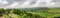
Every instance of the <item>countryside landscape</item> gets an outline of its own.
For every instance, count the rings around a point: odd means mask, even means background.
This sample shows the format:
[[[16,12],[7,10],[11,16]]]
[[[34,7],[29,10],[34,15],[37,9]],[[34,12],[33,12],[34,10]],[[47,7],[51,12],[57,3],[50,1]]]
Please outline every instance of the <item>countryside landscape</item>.
[[[60,18],[60,0],[0,0],[0,18]]]
[[[36,8],[29,8],[17,9],[13,8],[15,9],[6,9],[0,8],[0,18],[60,18],[60,8],[49,8],[43,7],[40,7]]]

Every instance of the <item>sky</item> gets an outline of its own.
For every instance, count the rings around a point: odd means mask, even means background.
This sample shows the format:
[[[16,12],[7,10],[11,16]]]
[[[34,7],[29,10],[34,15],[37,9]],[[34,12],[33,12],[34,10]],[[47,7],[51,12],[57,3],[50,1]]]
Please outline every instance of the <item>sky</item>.
[[[60,0],[0,0],[0,8],[28,8],[39,7],[60,7]]]

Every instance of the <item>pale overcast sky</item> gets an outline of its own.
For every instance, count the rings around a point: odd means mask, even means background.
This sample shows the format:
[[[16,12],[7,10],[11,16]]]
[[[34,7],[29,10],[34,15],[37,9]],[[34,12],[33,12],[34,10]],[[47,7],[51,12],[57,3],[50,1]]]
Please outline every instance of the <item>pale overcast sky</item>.
[[[60,0],[0,0],[0,8],[28,8],[39,7],[60,7]]]

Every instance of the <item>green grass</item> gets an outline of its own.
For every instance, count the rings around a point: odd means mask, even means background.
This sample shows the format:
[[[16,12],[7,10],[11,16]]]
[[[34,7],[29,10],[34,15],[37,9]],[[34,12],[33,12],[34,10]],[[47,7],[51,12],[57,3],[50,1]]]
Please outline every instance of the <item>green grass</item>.
[[[48,18],[56,17],[60,16],[60,13],[58,14],[56,14],[56,12],[60,12],[60,10],[60,9],[50,8],[49,8],[48,12],[42,12],[45,11],[44,9],[41,13],[40,11],[38,12],[32,12],[34,11],[30,12],[25,12],[27,13],[36,14],[43,17]],[[10,16],[14,18],[22,18],[22,16],[20,16],[16,14],[11,13],[15,10],[11,10],[9,15],[3,15],[4,18],[11,18],[8,16]],[[23,18],[30,18],[30,17],[26,15],[26,16],[23,15]],[[47,11],[48,10],[46,10],[46,11]],[[53,15],[53,13],[54,13],[54,14]]]
[[[49,13],[37,12],[27,12],[30,13],[35,14],[45,17],[49,18],[57,16],[60,16],[60,14],[53,14]]]
[[[30,13],[39,15],[45,17],[46,17],[47,13],[39,12],[30,12]]]

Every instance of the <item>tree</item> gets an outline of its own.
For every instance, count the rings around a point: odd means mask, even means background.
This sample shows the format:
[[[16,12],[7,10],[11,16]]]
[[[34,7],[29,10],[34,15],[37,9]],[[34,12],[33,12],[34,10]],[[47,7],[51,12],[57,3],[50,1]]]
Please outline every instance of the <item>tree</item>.
[[[0,16],[4,16],[2,14],[6,13],[4,12],[6,11],[2,8],[1,10],[0,8]]]
[[[14,9],[14,12],[12,13],[19,15],[24,15],[26,12],[24,10]]]

